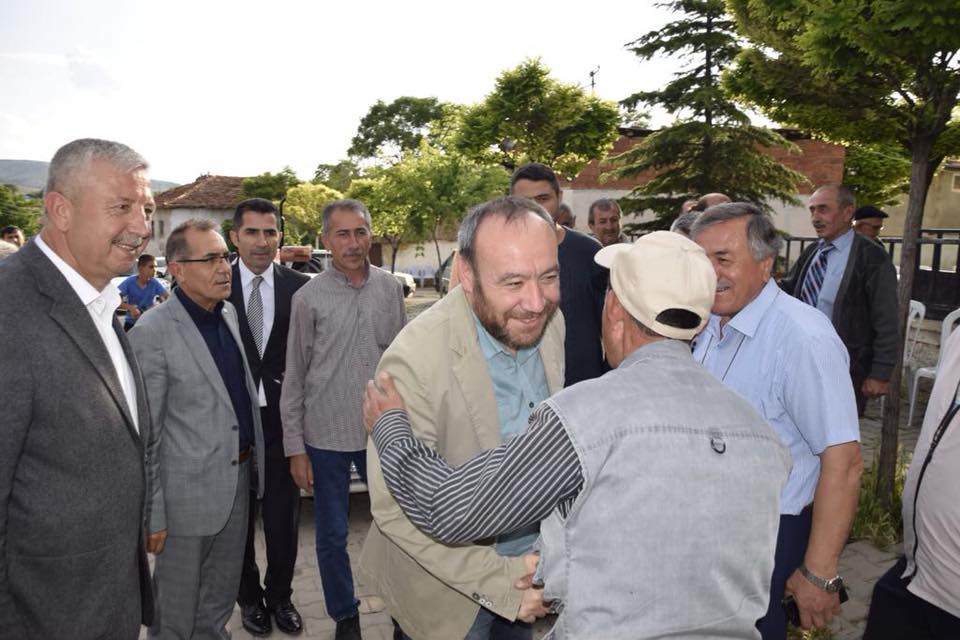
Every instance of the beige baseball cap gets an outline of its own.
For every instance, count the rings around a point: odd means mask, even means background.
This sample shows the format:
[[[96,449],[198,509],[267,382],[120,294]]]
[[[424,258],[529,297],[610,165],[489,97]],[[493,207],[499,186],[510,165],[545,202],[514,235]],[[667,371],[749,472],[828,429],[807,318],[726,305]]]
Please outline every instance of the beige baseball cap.
[[[595,261],[602,266],[609,268],[611,285],[623,307],[636,319],[649,328],[666,337],[687,340],[694,338],[707,323],[716,292],[716,275],[710,260],[700,246],[681,234],[665,231],[656,231],[643,236],[631,244],[621,243],[604,247],[595,256]],[[692,312],[701,319],[697,327],[682,328],[661,323],[657,319],[661,313],[671,309],[680,309]]]

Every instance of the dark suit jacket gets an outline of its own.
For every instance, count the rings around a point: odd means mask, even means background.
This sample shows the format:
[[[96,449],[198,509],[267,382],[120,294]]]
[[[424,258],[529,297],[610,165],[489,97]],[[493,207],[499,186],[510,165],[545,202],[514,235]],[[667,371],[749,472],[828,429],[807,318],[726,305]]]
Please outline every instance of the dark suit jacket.
[[[0,263],[0,414],[3,428],[0,449],[0,638],[136,639],[140,624],[152,620],[153,606],[143,535],[146,480],[141,439],[134,427],[116,371],[94,323],[73,288],[33,241]],[[135,376],[140,430],[145,433],[151,421],[142,376],[119,322],[113,324]]]
[[[889,380],[896,360],[896,353],[899,343],[897,284],[896,272],[888,255],[881,245],[855,232],[850,254],[838,291],[831,320],[838,334],[849,351],[852,377],[857,381],[869,377],[884,381]],[[790,273],[780,284],[785,291],[799,298],[803,282],[819,243],[813,243],[802,252]]]
[[[265,444],[270,444],[282,440],[282,430],[279,406],[282,382],[284,376],[287,340],[289,328],[291,301],[294,293],[310,279],[307,275],[274,263],[274,306],[275,310],[273,324],[262,359],[258,352],[248,325],[238,263],[234,264],[231,295],[229,299],[236,309],[240,322],[240,330],[244,348],[254,380],[258,386],[262,379],[268,407],[263,412],[263,428]]]

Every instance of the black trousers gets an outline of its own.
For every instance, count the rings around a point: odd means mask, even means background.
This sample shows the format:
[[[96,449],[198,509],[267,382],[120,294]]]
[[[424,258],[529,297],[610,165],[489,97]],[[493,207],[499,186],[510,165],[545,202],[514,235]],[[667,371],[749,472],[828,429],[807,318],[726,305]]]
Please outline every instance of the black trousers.
[[[785,640],[787,632],[786,616],[782,605],[786,581],[802,563],[806,550],[812,524],[812,506],[808,506],[798,515],[781,515],[775,554],[775,564],[771,584],[771,595],[768,610],[764,617],[757,621],[757,627],[761,634],[763,640]]]
[[[906,558],[901,558],[889,571],[880,578],[874,587],[863,640],[955,640],[960,637],[960,619],[908,591],[909,580],[901,578],[906,566]]]
[[[266,567],[262,589],[260,583],[260,575],[256,560],[254,542],[254,526],[258,510],[258,502],[254,491],[250,495],[249,523],[240,585],[237,600],[240,605],[251,605],[264,598],[269,608],[290,599],[292,592],[291,584],[297,557],[300,493],[290,474],[288,461],[283,452],[282,438],[273,438],[265,444],[264,493],[259,509],[262,518],[266,549]],[[261,415],[266,419],[266,411],[261,411]]]

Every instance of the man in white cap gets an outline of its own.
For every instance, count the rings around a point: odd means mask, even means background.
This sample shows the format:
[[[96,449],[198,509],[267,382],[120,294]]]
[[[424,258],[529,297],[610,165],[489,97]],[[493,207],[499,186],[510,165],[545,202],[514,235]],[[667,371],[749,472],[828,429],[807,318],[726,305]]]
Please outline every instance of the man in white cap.
[[[596,262],[611,269],[602,320],[603,344],[613,370],[601,377],[568,387],[542,403],[531,413],[529,430],[497,448],[484,451],[455,470],[412,436],[402,400],[386,374],[368,385],[363,415],[379,452],[386,483],[410,519],[426,533],[446,543],[468,542],[542,520],[536,581],[545,583],[544,599],[563,605],[553,631],[554,638],[760,637],[754,623],[766,610],[779,515],[779,494],[790,469],[789,454],[774,432],[749,404],[694,362],[687,344],[708,321],[717,283],[708,257],[695,243],[676,233],[654,232],[631,244],[610,245],[597,253]],[[531,618],[543,611],[520,611]]]

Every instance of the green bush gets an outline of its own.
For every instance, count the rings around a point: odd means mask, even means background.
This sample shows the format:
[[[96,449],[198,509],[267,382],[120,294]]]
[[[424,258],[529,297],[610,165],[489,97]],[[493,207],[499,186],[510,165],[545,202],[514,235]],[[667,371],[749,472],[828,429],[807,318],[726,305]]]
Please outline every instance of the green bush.
[[[906,456],[901,448],[898,453],[894,484],[893,503],[889,509],[885,508],[875,494],[875,489],[879,456],[877,456],[863,474],[856,515],[850,534],[850,540],[866,540],[878,548],[884,549],[902,540],[902,525],[901,500],[906,473],[909,463],[909,456]]]

